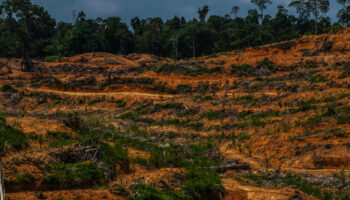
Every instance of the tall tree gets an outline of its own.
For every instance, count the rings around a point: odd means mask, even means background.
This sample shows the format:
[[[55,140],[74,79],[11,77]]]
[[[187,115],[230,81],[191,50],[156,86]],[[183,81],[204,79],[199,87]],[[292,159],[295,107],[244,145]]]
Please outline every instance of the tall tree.
[[[319,29],[318,26],[320,15],[322,13],[324,14],[328,12],[329,10],[329,4],[330,6],[329,0],[308,0],[307,3],[309,4],[310,8],[315,20],[315,35],[317,35],[319,31],[317,30]]]
[[[209,7],[210,6],[206,5],[201,9],[199,8],[197,12],[199,14],[199,18],[201,22],[205,22],[207,16],[209,11]]]
[[[86,19],[86,15],[84,11],[81,11],[78,13],[77,20],[82,21],[84,21]]]
[[[340,23],[345,24],[345,25],[350,24],[350,0],[337,0],[338,3],[342,5],[342,9],[339,10],[337,14],[337,18],[338,18]]]
[[[231,12],[231,14],[235,17],[233,18],[237,18],[237,15],[240,8],[239,6],[233,6]]]
[[[268,4],[272,4],[271,0],[251,0],[251,3],[257,6],[261,13],[261,19],[265,18],[264,17],[264,11],[267,7]]]
[[[54,27],[56,23],[44,9],[40,6],[32,4],[30,0],[5,0],[0,5],[0,10],[4,10],[6,16],[9,21],[13,20],[13,19],[17,21],[17,25],[15,29],[15,33],[18,39],[18,44],[20,55],[18,56],[22,57],[22,71],[33,71],[33,65],[30,58],[31,54],[42,54],[45,47],[50,44],[47,43],[48,39],[52,37],[54,33]]]
[[[329,8],[329,0],[295,0],[288,4],[292,7],[294,7],[297,9],[298,13],[303,13],[305,17],[306,16],[311,13],[314,17],[315,23],[315,28],[314,31],[316,36],[318,33],[318,26],[320,15],[322,12],[324,14],[328,12]]]
[[[33,65],[30,59],[29,54],[30,45],[29,40],[29,33],[30,20],[34,17],[32,12],[33,6],[29,0],[5,0],[1,5],[1,9],[5,10],[7,17],[12,19],[14,13],[21,23],[20,24],[16,31],[19,39],[19,46],[21,47],[22,67],[22,71],[32,71]]]
[[[132,34],[125,23],[121,23],[121,19],[118,17],[110,17],[102,21],[102,23],[104,27],[104,31],[105,49],[106,51],[111,52],[117,54],[119,53],[126,54],[130,53],[133,49],[133,41]]]
[[[303,20],[302,21],[309,18],[311,11],[310,4],[306,2],[308,1],[306,0],[295,0],[290,3],[289,3],[288,7],[292,7],[296,9],[296,11],[298,14],[299,20]]]
[[[303,34],[307,31],[308,27],[308,25],[307,23],[309,19],[311,12],[310,4],[306,2],[308,1],[306,0],[293,0],[288,6],[288,7],[295,8],[297,13],[298,13],[298,19],[297,24],[299,27],[301,35],[302,34]]]
[[[312,15],[315,17],[315,35],[319,34],[318,33],[318,24],[320,16],[320,13],[326,14],[329,10],[329,0],[308,0],[308,1],[310,5]]]

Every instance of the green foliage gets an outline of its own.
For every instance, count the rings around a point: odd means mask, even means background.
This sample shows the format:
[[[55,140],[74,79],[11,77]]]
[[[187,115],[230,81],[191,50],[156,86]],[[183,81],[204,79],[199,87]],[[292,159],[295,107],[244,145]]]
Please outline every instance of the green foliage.
[[[231,67],[231,73],[235,74],[239,76],[244,76],[248,77],[258,75],[260,75],[256,72],[260,69],[265,68],[271,72],[271,73],[275,73],[277,71],[277,67],[274,63],[270,61],[266,58],[263,59],[263,60],[257,63],[257,67],[256,65],[255,67],[247,64],[239,65],[241,66],[233,65]]]
[[[308,181],[304,179],[295,175],[288,173],[285,177],[281,177],[280,181],[281,181],[283,185],[288,186],[292,186],[297,188],[303,192],[307,194],[323,200],[328,200],[333,199],[334,194],[332,192],[324,191],[317,187],[313,186],[307,182]],[[261,180],[276,181],[276,178],[268,175],[262,175],[248,174],[250,175],[245,175],[242,177],[255,180]]]
[[[50,142],[49,146],[52,147],[56,148],[59,147],[67,146],[72,144],[76,142],[75,141],[69,133],[65,132],[48,132],[47,135],[47,137],[51,138],[54,140]]]
[[[2,92],[7,92],[14,93],[18,91],[11,86],[6,84],[2,86],[1,89]]]
[[[209,70],[200,66],[196,66],[195,68],[191,68],[184,66],[181,64],[160,64],[162,65],[158,65],[152,68],[153,71],[157,73],[162,73],[169,74],[171,73],[185,75],[190,75],[194,76],[206,73],[211,73],[218,69],[210,70]]]
[[[61,189],[82,188],[90,188],[91,186],[104,184],[106,182],[105,177],[103,170],[98,168],[95,164],[80,163],[76,163],[74,164],[70,164],[66,165],[56,164],[53,169],[53,173],[48,175],[45,179],[45,181],[48,185],[54,189]]]
[[[250,139],[250,135],[247,134],[247,133],[243,133],[238,136],[238,140],[241,142],[243,142]]]
[[[224,115],[221,111],[210,111],[212,112],[208,112],[201,115],[202,118],[206,118],[210,120],[214,120],[221,119],[225,116]]]
[[[192,91],[192,86],[187,84],[179,84],[181,85],[177,85],[176,89],[176,93],[182,94],[191,93]]]
[[[305,101],[303,100],[297,103],[297,106],[300,106],[293,112],[304,112],[315,108],[315,106],[313,105],[315,102],[315,100],[313,99]]]
[[[311,117],[310,117],[305,121],[301,124],[303,125],[301,126],[310,127],[320,124],[322,120],[322,115],[315,115]]]
[[[117,107],[121,108],[125,107],[127,103],[123,100],[116,100],[115,102],[117,105]]]
[[[131,112],[126,112],[128,113],[125,113],[119,116],[120,119],[124,120],[129,119],[127,120],[131,120],[135,122],[142,122],[150,124],[154,122],[154,120],[153,119],[145,118],[140,118],[138,115]]]
[[[46,56],[44,60],[47,62],[59,61],[59,60],[63,58],[60,56],[47,56],[47,58]]]
[[[2,113],[0,111],[0,156],[7,148],[12,147],[16,149],[23,149],[28,146],[28,136],[23,133],[23,132],[19,130],[14,128],[7,125],[6,120]]]
[[[272,62],[266,58],[263,59],[263,60],[257,63],[257,68],[266,67],[270,72],[275,73],[277,70],[277,66]]]
[[[193,168],[196,167],[209,167],[217,164],[219,162],[216,160],[211,160],[203,154],[207,151],[214,148],[214,145],[210,143],[201,145],[189,145],[184,147],[180,146],[170,145],[170,147],[161,147],[155,144],[137,139],[130,138],[118,135],[114,135],[114,139],[117,143],[121,143],[132,148],[148,152],[151,154],[151,157],[147,163],[148,167],[154,168],[173,167]]]
[[[98,103],[104,100],[103,98],[99,99],[96,99],[89,101],[88,105],[90,105],[90,106]]]
[[[342,182],[343,186],[344,186],[346,182],[346,178],[347,176],[343,168],[339,173],[335,173],[334,176],[335,177],[337,178]]]
[[[209,197],[213,198],[223,191],[223,187],[221,183],[221,179],[216,173],[208,171],[196,170],[190,170],[189,172],[185,174],[185,182],[183,183],[182,190],[184,190],[187,195],[191,197],[191,199],[199,199],[202,197]]]
[[[0,21],[0,57],[22,57],[26,55],[33,57],[44,58],[49,62],[65,56],[70,56],[87,52],[108,52],[116,54],[127,54],[133,52],[154,54],[158,56],[171,57],[176,59],[193,57],[205,55],[212,55],[219,52],[224,52],[234,49],[239,49],[293,39],[307,33],[312,32],[314,21],[308,18],[300,19],[296,24],[296,17],[290,15],[284,7],[278,7],[278,13],[273,17],[265,17],[263,23],[259,23],[260,15],[257,10],[249,10],[245,18],[237,17],[233,19],[229,17],[213,15],[206,20],[208,12],[207,6],[200,10],[200,20],[187,20],[183,17],[175,17],[164,22],[160,17],[144,19],[136,17],[130,20],[131,28],[118,17],[109,17],[105,19],[89,19],[85,14],[77,18],[76,23],[56,22],[43,7],[35,5],[28,0],[21,1],[17,0],[11,0],[0,3],[1,9],[4,13],[4,19]],[[163,73],[174,72],[190,75],[221,72],[219,68],[209,70],[203,67],[195,68],[166,65],[153,68],[154,71]],[[332,29],[330,19],[322,17],[319,24],[319,29],[327,32]],[[249,67],[241,71],[241,75],[249,75],[251,71]],[[278,48],[287,50],[291,45],[279,45]],[[344,20],[348,12],[344,11],[340,18]],[[148,79],[144,84],[149,84]],[[340,26],[335,24],[334,28]]]
[[[16,177],[17,181],[21,184],[27,184],[25,185],[31,184],[35,182],[35,179],[33,175],[29,173],[26,173],[22,174],[18,174]]]
[[[297,187],[303,192],[309,195],[315,196],[316,197],[320,199],[331,199],[332,194],[328,192],[324,192],[319,189],[308,184],[307,181],[297,176],[295,176],[291,174],[287,174],[286,179],[285,177],[284,183],[287,185],[292,185]]]
[[[55,140],[51,142],[50,141],[49,147],[54,148],[60,148],[62,147],[71,145],[75,143],[75,141],[73,140],[68,140],[61,138],[59,138]]]
[[[182,194],[180,192],[172,190],[160,190],[152,186],[141,183],[139,184],[138,184],[131,186],[131,189],[135,195],[136,196],[131,196],[127,199],[132,200],[183,200],[188,198],[184,198]]]
[[[97,158],[104,163],[113,171],[115,170],[116,163],[117,164],[119,164],[122,168],[124,171],[128,171],[130,166],[129,165],[129,160],[127,152],[120,143],[115,144],[112,148],[110,145],[103,143],[102,143],[99,151],[97,155]]]
[[[135,195],[128,198],[131,200],[174,200],[199,199],[205,197],[214,199],[218,198],[219,194],[223,192],[223,188],[220,177],[216,173],[207,171],[197,170],[191,170],[185,174],[185,180],[182,187],[182,191],[166,190],[160,190],[149,185],[143,184],[137,184],[132,186],[131,189]]]
[[[239,102],[245,104],[255,105],[258,101],[259,100],[255,98],[251,95],[246,95],[248,96],[243,96],[236,99],[234,100],[237,102]],[[245,113],[244,111],[239,114],[241,114]]]
[[[253,66],[246,64],[238,66],[236,65],[232,65],[231,68],[231,73],[235,74],[239,76],[244,76],[248,77],[253,75],[255,70]]]
[[[349,113],[345,113],[343,114],[338,116],[337,119],[338,123],[341,124],[350,123],[350,114]]]
[[[327,82],[329,80],[327,78],[321,75],[316,75],[312,76],[312,77],[310,81],[313,83]]]
[[[333,31],[337,31],[345,29],[345,27],[338,23],[335,23],[331,26],[323,29],[324,34],[325,33],[328,33]]]
[[[72,138],[71,134],[70,134],[66,132],[52,132],[50,131],[46,134],[49,136],[57,138],[65,139],[67,140]]]

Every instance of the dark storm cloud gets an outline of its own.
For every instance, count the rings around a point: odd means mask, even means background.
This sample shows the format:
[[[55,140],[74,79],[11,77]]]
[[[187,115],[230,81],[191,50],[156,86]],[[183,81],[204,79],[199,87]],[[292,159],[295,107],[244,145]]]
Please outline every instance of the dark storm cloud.
[[[121,17],[123,21],[128,22],[132,17],[139,16],[140,18],[157,17],[161,17],[164,19],[169,19],[176,15],[186,17],[187,19],[191,19],[197,16],[196,10],[205,4],[206,0],[32,0],[32,1],[45,7],[53,17],[60,21],[65,21],[69,22],[72,21],[72,12],[74,8],[76,11],[84,10],[89,18],[95,18],[100,17],[105,18],[111,16],[117,16]],[[233,5],[237,5],[241,8],[239,12],[239,16],[245,16],[248,10],[256,8],[250,3],[250,0],[207,0],[210,10],[210,15],[224,15],[229,13]],[[268,7],[266,14],[275,15],[277,9],[277,5],[282,5],[286,7],[291,0],[272,0],[273,4]],[[330,11],[327,15],[336,21],[336,14],[340,7],[336,2],[336,0],[330,0]],[[294,14],[294,12],[291,8],[289,13]]]

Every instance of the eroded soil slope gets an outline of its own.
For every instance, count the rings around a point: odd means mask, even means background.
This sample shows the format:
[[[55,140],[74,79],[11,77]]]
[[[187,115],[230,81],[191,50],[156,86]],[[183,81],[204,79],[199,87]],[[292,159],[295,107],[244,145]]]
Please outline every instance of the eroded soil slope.
[[[2,160],[7,194],[10,199],[120,199],[135,198],[143,192],[134,188],[141,183],[154,187],[161,191],[170,190],[201,199],[340,199],[349,197],[350,135],[350,28],[319,36],[306,36],[296,40],[188,60],[174,61],[168,58],[160,58],[149,55],[136,55],[118,56],[105,53],[89,53],[52,62],[35,61],[34,72],[20,72],[20,61],[0,59],[2,92],[0,103],[8,125],[23,131],[29,140],[18,146],[10,143]],[[188,173],[194,168],[216,172],[223,186],[197,195],[187,186],[190,180]]]

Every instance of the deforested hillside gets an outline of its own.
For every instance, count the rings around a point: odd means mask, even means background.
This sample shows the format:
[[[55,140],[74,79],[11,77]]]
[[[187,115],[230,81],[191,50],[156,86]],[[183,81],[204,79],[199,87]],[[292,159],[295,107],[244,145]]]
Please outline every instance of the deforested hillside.
[[[1,109],[4,116],[1,120],[0,134],[2,153],[2,173],[7,197],[12,200],[21,199],[181,199],[253,199],[350,199],[350,63],[350,29],[343,29],[318,36],[306,36],[294,40],[231,52],[224,52],[194,59],[176,60],[145,54],[117,55],[99,52],[88,53],[49,61],[33,60],[33,72],[21,72],[21,60],[0,58]]]

